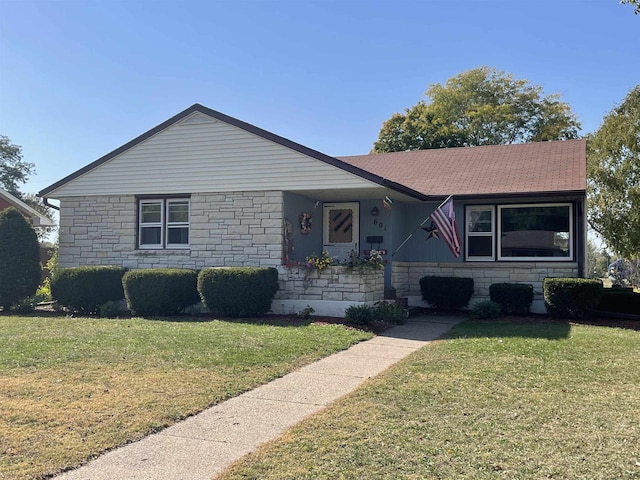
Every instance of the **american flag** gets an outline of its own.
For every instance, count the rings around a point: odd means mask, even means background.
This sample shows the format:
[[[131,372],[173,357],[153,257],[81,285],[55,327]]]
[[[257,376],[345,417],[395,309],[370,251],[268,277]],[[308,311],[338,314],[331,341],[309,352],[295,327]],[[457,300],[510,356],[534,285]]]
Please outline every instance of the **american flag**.
[[[441,237],[447,244],[455,257],[460,257],[460,239],[456,223],[453,201],[452,197],[449,197],[446,201],[437,208],[430,216],[430,218],[436,226]]]

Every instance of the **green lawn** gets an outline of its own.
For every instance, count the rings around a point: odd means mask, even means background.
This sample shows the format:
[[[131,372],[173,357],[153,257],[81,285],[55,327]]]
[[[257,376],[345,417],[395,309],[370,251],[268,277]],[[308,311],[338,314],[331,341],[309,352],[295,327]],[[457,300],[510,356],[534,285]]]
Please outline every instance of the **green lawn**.
[[[368,333],[336,325],[303,324],[299,326],[216,321],[168,321],[139,319],[121,320],[51,317],[0,316],[0,479],[19,479],[36,478],[77,465],[100,452],[142,437],[225,399],[235,396],[308,363],[370,337]]]
[[[640,332],[615,328],[588,326],[571,326],[565,322],[532,323],[489,321],[467,321],[453,329],[447,337],[422,349],[325,411],[310,418],[277,440],[244,458],[219,478],[226,480],[239,479],[588,479],[640,479]]]

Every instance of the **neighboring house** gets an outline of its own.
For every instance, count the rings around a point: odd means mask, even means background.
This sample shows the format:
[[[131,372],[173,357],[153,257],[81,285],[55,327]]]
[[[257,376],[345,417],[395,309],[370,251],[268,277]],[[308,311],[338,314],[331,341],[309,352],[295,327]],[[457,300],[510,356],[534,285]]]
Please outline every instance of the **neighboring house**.
[[[534,284],[539,311],[543,277],[552,276],[583,276],[585,244],[586,141],[582,140],[418,151],[334,158],[197,104],[40,192],[40,197],[60,199],[59,262],[61,267],[108,264],[135,268],[168,267],[200,268],[218,266],[282,266],[325,251],[343,260],[352,249],[362,254],[371,249],[386,250],[385,287],[414,304],[420,303],[419,279],[425,275],[471,276],[475,281],[475,299],[487,298],[491,282],[521,282]],[[442,240],[428,238],[419,225],[452,193],[463,253],[456,259]],[[411,239],[393,254],[413,231]]]
[[[56,226],[54,222],[31,207],[10,193],[0,188],[0,211],[4,210],[10,207],[14,207],[18,209],[33,227],[51,227]]]

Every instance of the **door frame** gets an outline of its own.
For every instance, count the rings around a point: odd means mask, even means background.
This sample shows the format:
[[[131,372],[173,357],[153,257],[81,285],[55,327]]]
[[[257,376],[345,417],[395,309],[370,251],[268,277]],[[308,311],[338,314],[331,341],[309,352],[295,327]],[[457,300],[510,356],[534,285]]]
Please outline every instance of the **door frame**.
[[[333,246],[338,244],[329,244],[329,221],[328,212],[332,209],[340,208],[351,209],[353,213],[352,232],[352,246],[349,250],[355,250],[357,255],[359,254],[360,244],[359,240],[360,232],[359,225],[360,221],[359,210],[359,202],[328,202],[323,204],[323,213],[322,234],[323,250],[329,251],[329,255],[333,256],[329,250]]]

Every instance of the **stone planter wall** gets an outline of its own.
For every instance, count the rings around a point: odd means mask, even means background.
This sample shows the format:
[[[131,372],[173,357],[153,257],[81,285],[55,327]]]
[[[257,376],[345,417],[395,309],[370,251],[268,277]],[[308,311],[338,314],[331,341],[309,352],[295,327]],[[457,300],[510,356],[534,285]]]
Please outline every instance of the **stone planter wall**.
[[[342,316],[348,306],[376,302],[384,299],[384,271],[365,269],[348,270],[343,266],[331,266],[321,271],[317,270],[310,270],[304,267],[282,267],[278,267],[280,288],[272,304],[272,312],[284,314],[297,313],[304,309],[307,305],[313,307],[315,315],[330,316]]]

